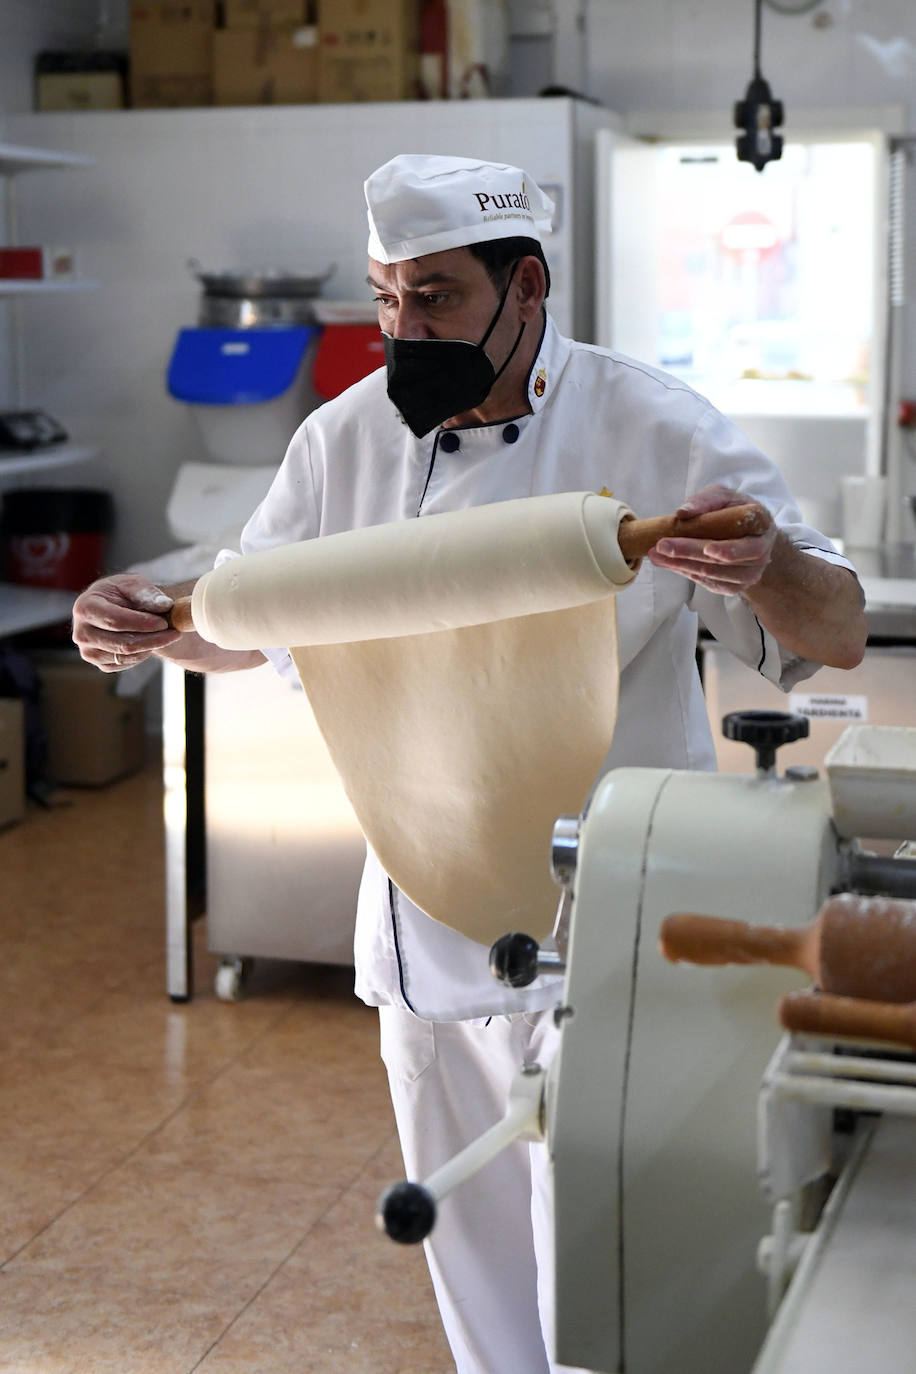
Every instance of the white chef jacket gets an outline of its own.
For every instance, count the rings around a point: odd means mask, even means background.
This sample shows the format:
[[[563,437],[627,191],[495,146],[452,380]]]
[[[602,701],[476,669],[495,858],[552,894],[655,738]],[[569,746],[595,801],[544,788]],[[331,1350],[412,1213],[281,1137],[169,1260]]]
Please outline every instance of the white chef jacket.
[[[631,358],[563,337],[546,315],[542,339],[526,385],[531,412],[509,422],[434,431],[417,440],[387,397],[384,367],[310,414],[295,434],[272,487],[243,530],[240,549],[246,553],[346,530],[527,496],[578,490],[603,491],[625,501],[639,518],[673,512],[689,494],[719,481],[766,505],[785,535],[810,555],[851,567],[823,535],[805,525],[780,474],[736,427],[681,381]],[[715,768],[714,748],[696,663],[697,619],[743,661],[786,690],[821,666],[789,653],[764,629],[742,597],[717,595],[645,561],[636,579],[617,598],[620,674],[617,724],[605,767],[632,765],[700,769]],[[370,850],[360,888],[355,941],[356,992],[369,1005],[395,1003],[431,1020],[454,1020],[545,1008],[557,1001],[557,977],[541,977],[527,989],[506,989],[490,976],[487,948],[432,919],[395,890]],[[296,677],[285,649],[264,649],[283,676]]]

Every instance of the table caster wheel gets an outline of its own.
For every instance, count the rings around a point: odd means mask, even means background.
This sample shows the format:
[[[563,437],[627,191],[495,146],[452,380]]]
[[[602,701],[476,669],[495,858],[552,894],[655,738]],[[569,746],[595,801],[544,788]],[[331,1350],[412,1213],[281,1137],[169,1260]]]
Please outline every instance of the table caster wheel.
[[[224,959],[219,965],[215,978],[215,992],[218,999],[225,1001],[233,1002],[240,999],[245,982],[252,966],[252,960],[240,957]]]

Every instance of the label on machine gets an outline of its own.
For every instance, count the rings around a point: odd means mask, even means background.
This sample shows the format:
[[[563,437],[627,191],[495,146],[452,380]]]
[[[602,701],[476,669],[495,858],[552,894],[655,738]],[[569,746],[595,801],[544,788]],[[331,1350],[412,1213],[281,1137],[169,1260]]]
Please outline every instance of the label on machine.
[[[868,699],[866,695],[835,694],[822,693],[818,694],[791,693],[789,699],[789,708],[791,712],[803,715],[812,720],[849,721],[868,722]]]

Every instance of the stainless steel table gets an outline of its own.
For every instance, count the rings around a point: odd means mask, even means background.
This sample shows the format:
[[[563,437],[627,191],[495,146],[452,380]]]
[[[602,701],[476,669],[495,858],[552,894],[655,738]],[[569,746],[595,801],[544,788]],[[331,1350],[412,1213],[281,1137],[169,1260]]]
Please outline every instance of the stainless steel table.
[[[222,956],[215,989],[228,1001],[238,997],[249,961],[258,957],[336,964],[351,964],[357,891],[366,845],[302,692],[282,681],[268,665],[250,671],[201,677],[164,664],[163,713],[166,849],[167,990],[174,1001],[192,996],[191,926],[205,910],[209,948]]]

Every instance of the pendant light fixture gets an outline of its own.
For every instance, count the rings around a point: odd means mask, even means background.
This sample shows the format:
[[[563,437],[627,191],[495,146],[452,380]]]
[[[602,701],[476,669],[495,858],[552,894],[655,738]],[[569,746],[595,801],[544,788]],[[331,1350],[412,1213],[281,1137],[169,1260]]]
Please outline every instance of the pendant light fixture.
[[[755,0],[754,74],[743,99],[736,102],[734,108],[734,126],[742,131],[735,140],[738,160],[750,162],[760,172],[769,161],[778,160],[782,155],[783,138],[774,131],[783,124],[783,102],[773,99],[769,85],[760,72],[760,49],[762,0]]]

